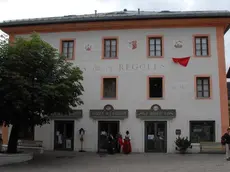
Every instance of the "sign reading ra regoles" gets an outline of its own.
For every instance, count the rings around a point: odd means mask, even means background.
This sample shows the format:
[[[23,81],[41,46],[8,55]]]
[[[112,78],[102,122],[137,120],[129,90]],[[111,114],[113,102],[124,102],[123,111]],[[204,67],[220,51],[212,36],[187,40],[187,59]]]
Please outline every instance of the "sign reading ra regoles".
[[[146,64],[144,63],[140,64],[136,63],[130,64],[126,63],[126,64],[109,65],[105,65],[95,64],[93,66],[91,65],[77,65],[84,73],[84,71],[93,72],[127,72],[144,71],[157,71],[163,69],[165,69],[165,65],[161,64]]]

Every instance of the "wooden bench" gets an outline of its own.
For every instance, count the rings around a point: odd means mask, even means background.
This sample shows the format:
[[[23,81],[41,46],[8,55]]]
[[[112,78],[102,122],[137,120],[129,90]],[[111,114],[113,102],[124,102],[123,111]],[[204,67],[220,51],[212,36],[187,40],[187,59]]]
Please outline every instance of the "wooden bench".
[[[201,142],[200,145],[200,153],[225,153],[225,147],[219,142]]]
[[[30,140],[18,140],[18,149],[21,150],[25,150],[23,151],[29,150],[33,151],[33,150],[37,151],[35,150],[40,151],[38,152],[42,154],[44,152],[43,143],[42,141]]]
[[[33,151],[37,152],[38,151],[41,155],[44,152],[43,143],[42,141],[26,140],[18,140],[18,145],[17,147],[20,152],[20,150],[22,151],[29,152],[27,151],[31,152],[35,152]],[[8,145],[3,145],[3,149],[6,150]]]

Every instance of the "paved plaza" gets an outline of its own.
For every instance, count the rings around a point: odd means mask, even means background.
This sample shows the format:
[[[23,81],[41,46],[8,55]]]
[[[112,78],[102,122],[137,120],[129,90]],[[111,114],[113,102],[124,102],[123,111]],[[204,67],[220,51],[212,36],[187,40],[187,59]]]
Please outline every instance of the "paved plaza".
[[[206,155],[208,154],[188,154],[184,155],[176,154],[156,154],[152,153],[146,154],[135,154],[125,155],[121,154],[101,156],[95,153],[62,152],[47,152],[44,154],[35,156],[34,160],[26,163],[17,164],[4,166],[0,167],[0,172],[225,172],[230,171],[230,161],[224,160],[224,155],[214,154]]]

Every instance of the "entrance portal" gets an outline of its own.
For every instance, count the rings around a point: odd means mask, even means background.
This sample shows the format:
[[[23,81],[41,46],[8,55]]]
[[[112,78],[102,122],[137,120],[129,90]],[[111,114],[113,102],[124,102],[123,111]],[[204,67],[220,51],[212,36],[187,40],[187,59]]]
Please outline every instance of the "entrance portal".
[[[98,152],[108,151],[107,150],[107,138],[108,134],[112,134],[112,135],[116,141],[116,148],[118,151],[118,147],[117,138],[116,140],[117,135],[119,132],[119,121],[98,121]]]
[[[167,122],[165,121],[145,121],[145,152],[167,152]]]
[[[73,150],[74,148],[74,121],[55,121],[54,136],[54,149],[57,150]]]

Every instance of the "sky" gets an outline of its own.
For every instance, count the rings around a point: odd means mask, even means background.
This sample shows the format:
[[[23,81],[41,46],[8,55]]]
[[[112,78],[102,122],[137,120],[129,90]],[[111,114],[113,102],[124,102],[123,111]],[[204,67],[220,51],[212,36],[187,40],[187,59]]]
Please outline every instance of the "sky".
[[[0,0],[0,22],[6,20],[18,19],[31,18],[50,17],[57,16],[72,15],[87,14],[94,13],[95,9],[99,13],[103,12],[122,11],[123,9],[132,10],[136,10],[139,8],[144,11],[160,11],[164,10],[179,11],[186,11],[209,10],[230,10],[230,0],[41,0],[37,1],[29,0]],[[230,30],[225,36],[226,67],[228,68],[230,65]]]

